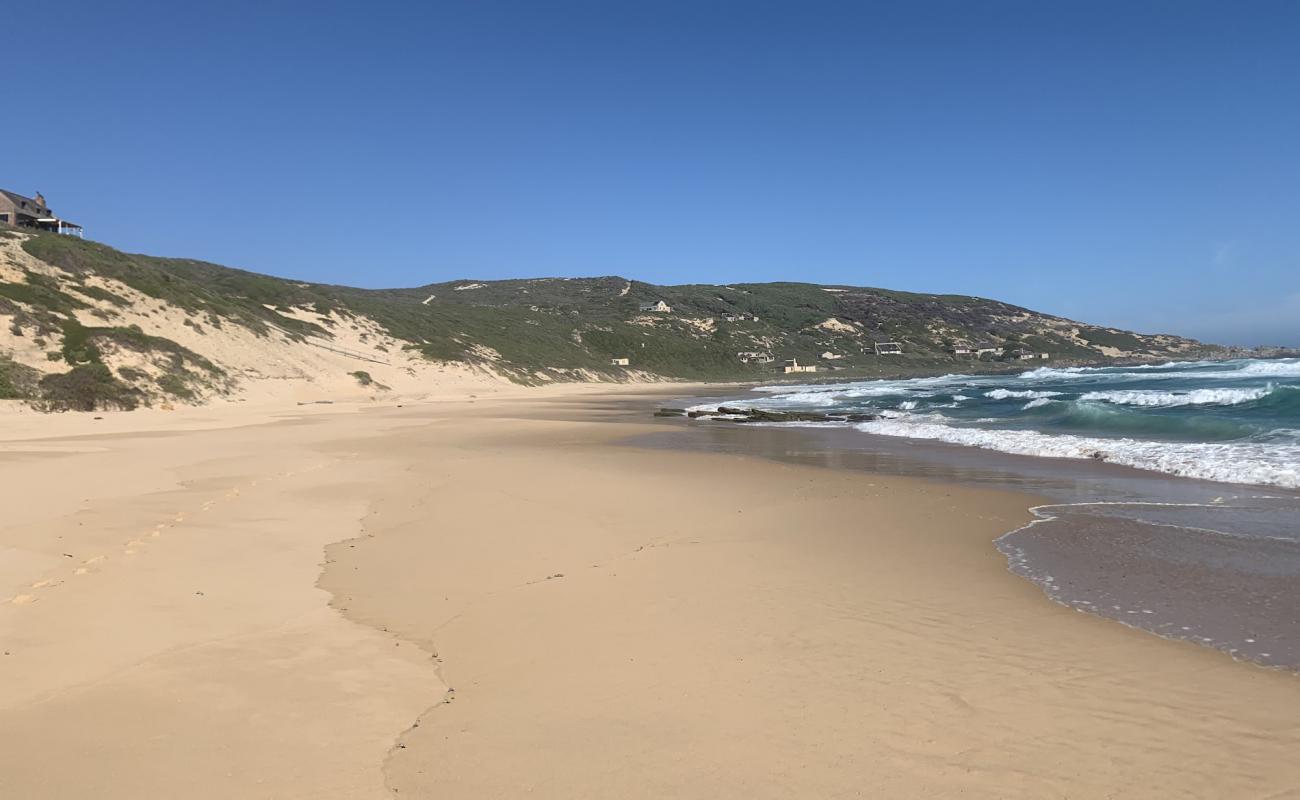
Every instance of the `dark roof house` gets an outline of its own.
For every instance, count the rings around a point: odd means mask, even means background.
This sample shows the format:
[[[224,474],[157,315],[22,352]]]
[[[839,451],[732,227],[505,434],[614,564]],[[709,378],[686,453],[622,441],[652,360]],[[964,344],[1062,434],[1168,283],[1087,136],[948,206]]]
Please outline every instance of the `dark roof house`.
[[[57,217],[47,205],[44,197],[38,192],[33,199],[7,190],[0,189],[0,224],[32,228],[79,236],[84,235],[81,226]]]

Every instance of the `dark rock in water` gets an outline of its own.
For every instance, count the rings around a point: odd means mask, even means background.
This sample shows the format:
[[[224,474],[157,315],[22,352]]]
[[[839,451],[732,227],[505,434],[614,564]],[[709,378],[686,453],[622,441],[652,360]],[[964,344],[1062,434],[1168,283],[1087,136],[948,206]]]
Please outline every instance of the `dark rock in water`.
[[[833,414],[805,411],[789,411],[721,406],[714,410],[696,410],[683,413],[690,418],[712,417],[722,421],[742,423],[753,422],[776,423],[805,422],[860,422],[880,419],[881,415],[868,413]],[[655,416],[681,416],[677,409],[664,409],[655,412]]]
[[[825,422],[833,420],[825,413],[815,412],[778,411],[758,409],[748,409],[747,418],[740,421],[777,423],[788,422]]]

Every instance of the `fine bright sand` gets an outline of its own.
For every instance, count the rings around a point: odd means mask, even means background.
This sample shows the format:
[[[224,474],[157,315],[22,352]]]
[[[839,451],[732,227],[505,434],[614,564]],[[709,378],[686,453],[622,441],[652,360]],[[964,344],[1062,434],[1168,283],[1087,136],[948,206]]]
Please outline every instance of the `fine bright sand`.
[[[114,414],[94,425],[79,417],[25,418],[22,434],[0,447],[0,798],[425,798],[1234,797],[1300,797],[1300,680],[1184,643],[1170,642],[1049,603],[1033,585],[1011,575],[990,540],[1028,520],[1029,497],[918,480],[825,470],[740,457],[639,449],[612,441],[665,426],[619,409],[642,389],[567,388],[416,405],[297,407],[278,415],[235,408],[178,412],[133,428]]]

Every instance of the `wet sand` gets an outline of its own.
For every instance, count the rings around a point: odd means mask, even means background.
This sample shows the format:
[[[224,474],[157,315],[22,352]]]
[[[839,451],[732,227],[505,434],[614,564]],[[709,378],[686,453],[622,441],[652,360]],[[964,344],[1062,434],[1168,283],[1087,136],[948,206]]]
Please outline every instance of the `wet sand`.
[[[1038,584],[1049,598],[1075,609],[1102,616],[1162,636],[1193,642],[1254,663],[1300,673],[1300,492],[1287,489],[1230,484],[1185,478],[1095,461],[1022,456],[945,443],[866,434],[844,427],[758,426],[679,420],[680,425],[635,439],[642,446],[740,454],[826,468],[877,474],[928,477],[975,487],[1011,488],[1048,498],[1035,511],[1033,523],[1000,537],[996,543],[1016,573]]]
[[[1046,602],[1036,587],[1011,574],[991,540],[1028,520],[1033,496],[916,478],[837,471],[721,453],[694,453],[620,445],[630,437],[673,430],[645,417],[641,389],[568,397],[554,394],[345,411],[254,425],[45,438],[0,453],[7,508],[0,535],[0,797],[249,797],[940,797],[1285,796],[1300,789],[1300,685],[1293,676],[1234,662],[1212,650],[1160,639]]]

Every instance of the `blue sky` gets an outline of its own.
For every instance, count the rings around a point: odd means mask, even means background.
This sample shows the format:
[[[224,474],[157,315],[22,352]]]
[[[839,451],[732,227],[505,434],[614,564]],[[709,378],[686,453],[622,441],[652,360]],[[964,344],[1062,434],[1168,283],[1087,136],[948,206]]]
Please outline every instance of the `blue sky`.
[[[5,11],[0,47],[22,79],[4,90],[7,141],[0,157],[0,185],[24,193],[43,191],[56,211],[85,225],[92,237],[131,251],[200,258],[284,276],[376,287],[473,277],[618,274],[656,282],[804,280],[988,296],[1088,321],[1252,344],[1300,344],[1300,6],[1292,2],[841,2],[739,0],[388,2],[140,2],[23,4]]]

